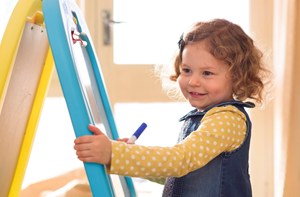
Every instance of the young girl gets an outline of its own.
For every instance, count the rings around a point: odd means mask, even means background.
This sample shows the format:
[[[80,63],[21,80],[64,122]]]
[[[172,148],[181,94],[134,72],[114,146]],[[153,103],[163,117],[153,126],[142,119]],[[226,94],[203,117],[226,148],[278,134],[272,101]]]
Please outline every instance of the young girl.
[[[95,134],[91,136],[84,136],[76,139],[74,148],[80,160],[86,162],[95,162],[106,165],[108,173],[134,177],[153,178],[159,178],[166,177],[165,187],[162,196],[207,197],[215,197],[219,196],[230,197],[252,196],[250,179],[248,171],[248,162],[251,131],[251,122],[247,113],[244,108],[248,107],[253,108],[254,104],[249,101],[261,104],[264,85],[263,80],[267,70],[263,67],[261,51],[255,47],[252,39],[237,25],[222,19],[217,19],[207,22],[201,22],[197,23],[181,37],[178,43],[179,50],[174,63],[175,74],[169,78],[178,82],[182,94],[195,109],[181,118],[184,122],[178,144],[172,147],[142,146],[108,139],[97,127],[89,124],[88,128]]]

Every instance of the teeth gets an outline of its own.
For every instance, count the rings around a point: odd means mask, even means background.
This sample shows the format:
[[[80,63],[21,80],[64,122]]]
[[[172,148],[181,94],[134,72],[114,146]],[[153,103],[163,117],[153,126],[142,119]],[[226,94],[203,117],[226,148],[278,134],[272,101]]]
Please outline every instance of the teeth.
[[[191,92],[192,95],[204,95],[201,93],[195,92]]]

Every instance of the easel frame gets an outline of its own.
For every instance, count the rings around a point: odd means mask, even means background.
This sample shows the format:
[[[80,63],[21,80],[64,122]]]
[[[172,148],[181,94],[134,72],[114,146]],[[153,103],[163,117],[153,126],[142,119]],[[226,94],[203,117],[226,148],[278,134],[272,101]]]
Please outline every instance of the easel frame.
[[[95,102],[101,115],[101,119],[109,136],[114,139],[118,138],[118,135],[110,107],[97,58],[96,58],[88,30],[77,6],[72,0],[20,0],[17,4],[10,19],[1,44],[0,53],[1,60],[0,75],[0,114],[6,104],[5,101],[8,97],[10,91],[15,91],[16,87],[10,89],[14,73],[14,65],[20,47],[19,43],[26,21],[44,28],[44,19],[46,24],[47,32],[51,47],[54,51],[55,65],[58,72],[63,91],[67,104],[76,136],[87,135],[92,134],[87,129],[88,123],[97,123],[98,119],[93,111],[93,106],[91,106],[87,95],[80,80],[74,58],[70,44],[72,44],[70,39],[69,30],[66,32],[62,23],[64,18],[61,14],[61,10],[68,10],[68,7],[72,7],[73,13],[76,13],[76,20],[81,23],[81,27],[87,34],[83,39],[87,44],[83,56],[88,59],[89,65],[88,72],[92,73],[93,89],[98,91],[92,91],[95,96]],[[27,113],[27,120],[23,127],[27,128],[19,133],[23,133],[23,137],[20,141],[20,148],[16,166],[13,174],[12,181],[9,181],[5,190],[1,190],[4,196],[14,197],[19,195],[24,177],[32,146],[39,118],[50,81],[52,75],[54,63],[50,48],[46,46],[46,51],[43,56],[43,67],[40,72],[36,84],[36,88],[29,93],[34,95],[31,104],[31,108]],[[104,166],[93,163],[84,163],[85,168],[92,192],[94,197],[111,196],[115,196],[112,184],[109,177],[106,173]],[[127,177],[120,177],[123,190],[125,196],[132,197],[136,196],[133,184],[131,178]],[[0,124],[0,133],[6,135],[6,130]],[[60,39],[56,43],[55,36]],[[8,114],[3,112],[3,117]],[[66,6],[61,9],[60,5]],[[5,136],[0,139],[6,140]],[[59,44],[63,43],[63,47]]]

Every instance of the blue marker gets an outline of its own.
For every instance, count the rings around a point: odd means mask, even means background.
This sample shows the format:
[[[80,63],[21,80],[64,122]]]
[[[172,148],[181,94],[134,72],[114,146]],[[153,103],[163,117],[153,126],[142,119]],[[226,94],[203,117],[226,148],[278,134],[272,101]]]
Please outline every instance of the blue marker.
[[[128,143],[134,143],[139,137],[145,129],[146,129],[147,125],[146,123],[142,123],[140,126],[135,132],[129,139],[127,142]]]

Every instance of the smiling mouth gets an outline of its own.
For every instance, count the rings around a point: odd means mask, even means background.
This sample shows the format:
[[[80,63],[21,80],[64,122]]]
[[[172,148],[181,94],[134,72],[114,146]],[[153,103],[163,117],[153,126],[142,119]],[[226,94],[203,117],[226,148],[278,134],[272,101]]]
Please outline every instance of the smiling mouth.
[[[190,92],[188,93],[192,96],[203,96],[207,94],[205,93],[191,92]]]

